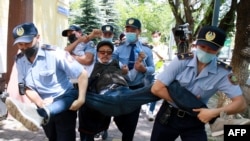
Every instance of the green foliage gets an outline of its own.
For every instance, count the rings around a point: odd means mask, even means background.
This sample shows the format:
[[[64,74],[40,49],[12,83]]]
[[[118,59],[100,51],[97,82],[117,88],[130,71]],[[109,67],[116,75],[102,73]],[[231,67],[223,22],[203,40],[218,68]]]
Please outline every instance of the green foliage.
[[[76,22],[74,23],[80,25],[83,30],[84,28],[84,32],[88,34],[89,33],[93,30],[91,29],[99,28],[100,26],[99,21],[98,23],[99,19],[96,14],[96,7],[94,7],[94,2],[96,1],[92,0],[83,0],[80,7],[82,11],[81,12],[81,16],[77,16],[77,17],[74,22]]]
[[[129,0],[117,0],[116,2],[116,6],[119,11],[119,18],[118,25],[122,28],[120,29],[124,29],[125,22],[128,18],[132,17],[137,18],[141,21],[142,25],[142,35],[140,36],[146,37],[151,40],[151,33],[155,30],[157,30],[161,31],[163,39],[168,38],[173,21],[174,20],[169,6],[166,2],[162,3],[156,3],[158,2],[152,0],[150,1],[144,1],[132,2]]]
[[[100,16],[100,21],[101,25],[109,24],[113,26],[114,28],[114,39],[118,38],[118,37],[120,33],[119,27],[117,23],[118,23],[118,12],[115,8],[114,5],[115,7],[115,0],[98,0],[97,5],[98,3],[98,13],[97,11],[99,18]]]
[[[132,17],[137,18],[141,21],[142,25],[142,32],[141,36],[151,39],[151,32],[155,30],[159,30],[162,34],[163,39],[168,41],[170,34],[172,34],[172,28],[177,25],[182,24],[188,22],[190,25],[190,29],[192,32],[194,37],[196,36],[197,32],[201,26],[211,24],[213,12],[213,8],[214,0],[208,0],[204,1],[200,0],[187,1],[175,0],[113,0],[74,0],[70,6],[70,24],[79,24],[88,33],[94,28],[100,28],[100,26],[106,24],[112,24],[115,28],[115,38],[118,38],[119,34],[123,32],[126,19]],[[223,19],[227,12],[230,6],[229,2],[225,0],[222,0],[221,3],[220,19]]]

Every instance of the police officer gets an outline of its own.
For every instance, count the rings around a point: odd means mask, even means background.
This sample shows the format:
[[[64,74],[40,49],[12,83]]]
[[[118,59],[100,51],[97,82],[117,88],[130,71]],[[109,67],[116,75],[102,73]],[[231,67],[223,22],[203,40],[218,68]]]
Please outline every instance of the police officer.
[[[101,40],[104,41],[108,41],[112,43],[114,35],[114,29],[112,25],[106,24],[107,25],[103,25],[101,28],[103,34],[102,35]]]
[[[194,53],[180,54],[168,65],[164,65],[163,71],[156,77],[156,81],[151,88],[153,94],[165,100],[162,105],[157,115],[153,128],[151,137],[151,141],[166,141],[164,140],[174,141],[179,135],[182,140],[194,141],[192,140],[207,141],[207,137],[205,129],[205,124],[212,121],[215,118],[219,116],[221,112],[229,114],[233,114],[241,112],[246,108],[246,103],[242,95],[242,92],[233,75],[229,66],[217,60],[216,55],[223,46],[226,38],[225,32],[214,26],[204,26],[199,32],[196,44],[197,49]],[[220,108],[209,109],[203,106],[191,109],[189,111],[181,109],[182,108],[194,105],[198,102],[192,103],[189,99],[188,92],[176,93],[169,92],[169,86],[176,81],[179,83],[180,87],[184,87],[186,91],[190,91],[192,95],[202,103],[207,104],[209,98],[213,96],[217,91],[221,91],[227,95],[232,101],[232,103]],[[175,97],[180,97],[180,99],[169,98],[169,94]],[[223,125],[225,123],[219,123]],[[178,87],[176,87],[177,91]]]
[[[121,66],[126,75],[126,73],[128,73],[134,69],[136,73],[134,78],[132,81],[128,80],[128,82],[129,88],[134,90],[137,89],[142,88],[144,85],[142,81],[145,77],[145,75],[149,75],[153,74],[155,70],[154,68],[153,57],[151,49],[147,46],[141,43],[138,39],[141,33],[141,23],[138,19],[134,18],[130,18],[126,20],[125,31],[126,36],[126,40],[124,43],[117,47],[113,54],[113,58],[119,60],[122,66]],[[139,108],[128,114],[126,114],[119,116],[114,117],[114,120],[119,129],[122,133],[122,140],[125,141],[132,141],[136,128],[139,116],[140,110],[140,108]],[[134,61],[138,59],[140,53],[144,53],[145,57],[141,62],[136,61]]]
[[[83,33],[80,27],[76,25],[70,25],[69,28],[62,31],[62,35],[63,37],[67,37],[70,44],[64,49],[69,52],[70,52],[73,57],[81,64],[84,66],[88,73],[89,74],[90,74],[93,67],[93,64],[96,52],[94,42],[89,40],[88,38],[88,42],[86,42],[86,37],[91,38],[91,39],[94,38],[91,34],[87,36],[83,36]],[[98,32],[100,32],[99,30]]]
[[[38,108],[42,108],[47,105],[57,102],[57,99],[64,97],[68,98],[76,95],[75,99],[68,110],[60,113],[55,116],[51,117],[48,123],[42,126],[46,135],[49,140],[60,141],[75,141],[76,136],[75,131],[77,112],[76,112],[85,101],[85,95],[87,87],[87,73],[81,65],[67,52],[58,48],[48,45],[41,44],[39,41],[40,34],[39,36],[37,29],[33,23],[24,23],[17,26],[13,29],[13,35],[15,40],[14,45],[20,49],[21,53],[17,55],[16,63],[18,74],[18,82],[23,85],[19,89],[23,90],[22,93],[26,95]],[[79,91],[73,88],[73,86],[68,77],[77,78],[79,86]],[[20,117],[27,120],[21,120],[25,122],[25,121],[32,118],[25,118],[26,117],[32,116],[33,113],[26,113],[27,115],[16,115],[19,113],[11,113],[14,115],[20,120]],[[10,107],[15,109],[9,109],[11,110],[19,109],[22,107]],[[64,103],[62,106],[68,103]],[[60,104],[58,102],[58,107]]]

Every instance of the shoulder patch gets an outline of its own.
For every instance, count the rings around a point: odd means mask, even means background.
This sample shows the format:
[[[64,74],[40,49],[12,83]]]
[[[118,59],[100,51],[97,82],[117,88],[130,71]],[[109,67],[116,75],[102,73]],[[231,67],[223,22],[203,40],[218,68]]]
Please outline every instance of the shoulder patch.
[[[56,50],[57,47],[55,46],[50,45],[46,44],[43,44],[41,47],[42,49],[47,50]]]
[[[89,44],[89,46],[94,48],[95,46],[94,42],[92,41],[91,41],[87,44]]]
[[[192,57],[194,56],[192,52],[188,52],[190,53],[178,53],[177,56],[179,60],[182,60],[194,58]]]
[[[151,49],[153,48],[153,46],[146,43],[142,43],[142,45],[147,47]]]
[[[23,57],[25,55],[21,52],[17,54],[15,58],[15,60],[17,60]]]
[[[237,77],[232,73],[228,75],[228,78],[230,82],[234,85],[238,85],[239,83]]]
[[[124,44],[126,42],[124,41],[122,42],[121,42],[117,45],[119,46]]]
[[[221,61],[217,60],[218,67],[219,66],[220,66],[230,71],[232,70],[232,67],[229,65]]]

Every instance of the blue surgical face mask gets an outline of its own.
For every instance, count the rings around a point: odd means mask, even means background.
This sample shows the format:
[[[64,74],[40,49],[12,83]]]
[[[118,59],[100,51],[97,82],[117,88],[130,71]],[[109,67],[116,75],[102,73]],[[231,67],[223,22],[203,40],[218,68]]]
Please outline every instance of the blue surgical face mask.
[[[102,37],[101,40],[103,41],[107,41],[112,42],[112,38],[106,38]]]
[[[196,49],[197,55],[197,57],[199,61],[205,64],[206,64],[212,61],[216,56],[216,54],[214,54],[208,53],[199,48]]]
[[[127,32],[126,35],[126,41],[130,43],[132,43],[136,41],[137,40],[136,33],[131,32]]]

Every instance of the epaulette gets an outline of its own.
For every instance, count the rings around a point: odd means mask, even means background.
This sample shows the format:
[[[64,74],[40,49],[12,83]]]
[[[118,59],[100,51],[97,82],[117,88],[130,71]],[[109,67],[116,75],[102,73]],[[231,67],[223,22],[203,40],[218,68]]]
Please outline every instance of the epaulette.
[[[56,50],[57,47],[55,46],[50,45],[46,44],[43,44],[41,47],[42,49],[47,50]]]
[[[189,53],[177,53],[177,56],[179,60],[190,59],[194,57],[192,56],[194,56],[192,52],[187,52]]]
[[[232,70],[232,67],[229,65],[219,60],[217,60],[218,67],[219,66],[220,66],[230,71]]]
[[[15,58],[15,60],[22,58],[24,55],[25,54],[21,52],[17,54]]]
[[[125,41],[121,42],[117,45],[119,46],[125,44]]]
[[[89,41],[89,43],[87,44],[91,45],[89,46],[94,48],[95,47],[95,43],[93,41]]]
[[[148,44],[149,43],[142,43],[142,45],[147,47],[151,49],[153,48],[153,46]]]

